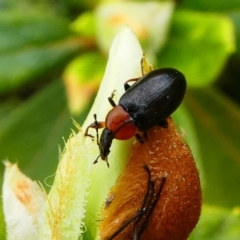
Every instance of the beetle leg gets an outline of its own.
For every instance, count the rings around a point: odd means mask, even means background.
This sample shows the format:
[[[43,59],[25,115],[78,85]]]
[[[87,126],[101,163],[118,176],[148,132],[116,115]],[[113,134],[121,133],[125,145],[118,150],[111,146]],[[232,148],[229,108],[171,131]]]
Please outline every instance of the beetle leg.
[[[144,207],[148,198],[149,194],[149,190],[151,183],[151,177],[150,170],[147,165],[144,165],[143,167],[146,171],[148,175],[148,178],[147,183],[148,181],[147,191],[143,199],[142,205],[140,211],[139,211],[133,216],[124,223],[112,236],[108,238],[108,240],[112,240],[115,237],[122,231],[130,224],[139,217],[144,214]],[[134,225],[136,225],[135,223]],[[138,220],[137,221],[138,223]]]
[[[145,210],[143,215],[138,219],[138,222],[140,222],[142,218],[143,220],[138,230],[136,225],[135,227],[134,236],[134,240],[136,240],[140,239],[141,236],[147,226],[149,218],[150,218],[157,203],[159,201],[160,195],[163,189],[164,185],[166,181],[167,176],[163,176],[160,183],[156,193],[154,193],[155,185],[155,180],[150,182],[152,186],[150,189],[151,192],[149,194],[150,201],[147,207],[146,206],[144,210]],[[144,219],[143,217],[144,214]]]
[[[97,120],[97,116],[98,115],[94,114],[94,122],[87,127],[84,134],[86,136],[90,136],[88,137],[95,138],[90,134],[88,132],[90,128],[94,128],[96,130],[97,138],[97,142],[99,145],[99,138],[98,129],[104,128],[105,126],[105,122],[101,122],[103,121],[99,122]]]
[[[132,78],[134,79],[130,79],[124,83],[124,87],[125,91],[126,91],[132,86],[127,83],[131,82],[135,82],[139,80],[139,78]]]
[[[144,140],[142,136],[141,136],[138,132],[135,136],[138,141],[143,144],[144,142]]]
[[[141,208],[139,212],[141,212],[141,214],[137,220],[134,224],[133,231],[133,238],[134,240],[138,240],[140,237],[144,229],[143,229],[141,225],[139,229],[138,230],[138,225],[141,221],[144,216],[144,220],[147,222],[150,216],[150,214],[148,218],[146,218],[145,214],[148,213],[148,208],[152,207],[151,206],[151,203],[154,195],[155,181],[153,180],[151,180],[151,173],[149,168],[146,164],[142,167],[146,170],[148,177],[148,181],[147,190],[143,200]]]
[[[142,212],[141,216],[138,219],[135,224],[136,226],[138,223],[141,219],[145,210],[146,210],[145,206],[148,199],[148,197],[150,194],[151,196],[154,189],[153,182],[152,180],[151,182],[151,175],[149,167],[146,165],[143,166],[144,170],[146,170],[148,177],[148,181],[147,179],[148,184],[146,193],[143,199],[143,200],[140,212]]]
[[[155,181],[150,181],[150,184],[148,192],[149,199],[146,199],[150,201],[147,202],[146,200],[146,203],[144,204],[148,204],[148,206],[144,205],[142,209],[140,210],[142,214],[139,217],[135,223],[133,229],[133,239],[136,240],[140,239],[141,235],[146,227],[146,226],[152,212],[151,213],[148,211],[151,206],[151,200],[152,200],[154,195]],[[141,220],[143,219],[143,223],[141,224]],[[139,223],[142,226],[138,226]],[[145,222],[146,224],[144,224]]]
[[[166,119],[165,120],[161,120],[158,124],[160,126],[164,128],[167,128],[168,127],[168,123]]]
[[[98,129],[101,128],[103,128],[105,124],[104,122],[98,122],[97,120],[97,116],[98,115],[94,114],[94,119],[95,119],[94,123],[96,127],[95,126],[96,131],[97,143],[100,149],[99,134]],[[95,161],[97,162],[98,157]]]
[[[148,140],[147,132],[145,131],[143,131],[143,136],[141,136],[138,132],[135,136],[136,138],[140,143],[144,143],[147,139]]]
[[[143,213],[139,212],[137,214],[133,216],[124,223],[115,233],[108,238],[107,239],[107,240],[111,240],[113,239],[121,232],[130,224],[142,214]]]
[[[144,131],[143,134],[144,139],[147,141],[148,139],[147,131]]]
[[[151,180],[151,173],[149,168],[147,165],[143,166],[144,170],[146,171],[148,176],[147,183],[147,188],[145,196],[144,196],[140,210],[123,224],[113,235],[108,238],[108,240],[110,240],[114,239],[114,238],[134,221],[136,221],[135,222],[133,226],[133,240],[139,240],[146,227],[148,222],[157,203],[164,186],[166,180],[166,176],[162,177],[161,180],[162,180],[156,193],[155,192],[155,180]]]
[[[108,97],[108,100],[112,106],[113,107],[117,106],[116,105],[116,104],[113,99],[115,94],[115,91],[117,90],[114,90],[111,95],[112,96]]]

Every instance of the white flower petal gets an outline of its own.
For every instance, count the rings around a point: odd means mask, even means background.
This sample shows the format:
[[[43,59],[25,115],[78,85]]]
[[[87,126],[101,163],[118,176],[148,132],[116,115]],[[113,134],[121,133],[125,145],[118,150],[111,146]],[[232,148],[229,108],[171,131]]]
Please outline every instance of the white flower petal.
[[[3,186],[3,208],[5,219],[7,231],[7,240],[30,240],[37,239],[38,233],[37,229],[38,227],[38,222],[41,211],[46,202],[46,195],[37,183],[24,175],[18,168],[17,164],[12,164],[9,162],[5,162],[6,169],[5,170]]]

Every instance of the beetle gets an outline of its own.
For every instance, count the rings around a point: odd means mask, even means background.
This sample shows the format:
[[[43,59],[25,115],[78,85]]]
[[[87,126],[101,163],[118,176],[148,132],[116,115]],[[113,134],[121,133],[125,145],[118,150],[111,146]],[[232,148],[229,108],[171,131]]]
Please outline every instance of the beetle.
[[[94,162],[97,163],[99,157],[106,162],[109,168],[108,157],[113,139],[126,140],[134,136],[142,144],[147,138],[147,130],[155,126],[167,127],[167,123],[166,119],[179,107],[184,97],[186,90],[186,80],[183,74],[178,70],[171,68],[163,68],[159,69],[153,70],[139,78],[127,80],[124,85],[125,92],[119,100],[118,105],[113,101],[114,91],[108,99],[113,108],[108,113],[106,117],[105,122],[101,121],[97,121],[97,115],[94,114],[95,121],[86,128],[85,136],[93,136],[88,134],[89,128],[96,128],[97,142],[99,148],[100,154]],[[98,128],[105,128],[102,132],[99,140]],[[131,82],[135,82],[131,85],[129,83]]]

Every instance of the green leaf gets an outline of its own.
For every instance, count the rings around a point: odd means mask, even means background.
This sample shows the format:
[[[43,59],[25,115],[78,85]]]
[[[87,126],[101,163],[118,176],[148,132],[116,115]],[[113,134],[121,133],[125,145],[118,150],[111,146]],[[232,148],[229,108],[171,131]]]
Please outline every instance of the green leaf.
[[[240,208],[235,208],[231,210],[217,207],[213,206],[204,205],[202,211],[201,217],[199,222],[197,226],[194,230],[188,240],[234,240],[239,239],[240,233]]]
[[[21,12],[17,10],[0,11],[0,32],[1,36],[0,43],[0,51],[1,55],[6,52],[12,52],[24,47],[34,46],[38,46],[42,44],[50,43],[67,37],[71,35],[71,33],[68,27],[69,23],[66,19],[61,18],[48,11],[47,12],[39,11],[33,9],[32,11]]]
[[[221,15],[206,13],[200,13],[188,11],[178,11],[174,16],[172,29],[169,38],[165,47],[158,57],[160,67],[175,67],[184,73],[188,81],[188,85],[193,86],[202,86],[210,84],[220,73],[228,57],[234,50],[234,29],[232,23],[229,18]]]
[[[81,112],[86,106],[96,93],[103,75],[106,64],[106,58],[98,52],[88,52],[82,54],[69,63],[66,68],[63,75],[65,83],[67,93],[68,97],[68,104],[71,112],[75,115]]]
[[[6,239],[6,235],[5,237],[6,233],[5,224],[3,217],[3,212],[2,205],[1,203],[0,212],[0,239]],[[2,180],[1,178],[0,184],[2,185]],[[1,174],[2,176],[2,172],[1,170]]]
[[[240,5],[239,0],[230,0],[226,1],[222,0],[223,1],[215,0],[210,1],[206,0],[197,0],[193,1],[189,0],[185,0],[181,5],[182,8],[188,8],[200,11],[221,11],[225,12],[231,10],[238,10],[240,9]]]
[[[75,39],[68,39],[72,35],[68,29],[68,22],[62,19],[48,13],[44,14],[41,12],[29,12],[1,11],[0,18],[0,77],[0,94],[6,94],[10,91],[18,89],[18,88],[36,80],[40,81],[39,77],[54,69],[59,68],[64,64],[78,52],[80,48],[79,42]]]
[[[239,6],[239,11],[231,13],[229,15],[233,22],[235,27],[236,37],[236,41],[237,49],[236,53],[238,54],[238,57],[240,57],[240,8]]]
[[[100,83],[100,81],[103,75],[107,60],[100,53],[96,52],[88,52],[84,54],[83,54],[72,60],[69,64],[65,69],[64,76],[68,77],[69,75],[74,77],[78,81],[82,83],[91,83],[95,81],[96,79],[100,80],[97,82]]]
[[[73,41],[66,41],[54,44],[38,47],[28,48],[14,52],[6,54],[0,56],[0,76],[1,74],[0,83],[0,94],[5,94],[10,91],[15,90],[22,86],[26,85],[27,83],[42,80],[38,78],[45,73],[55,68],[59,68],[63,64],[70,60],[74,56],[78,50],[78,44]]]
[[[95,38],[96,32],[95,20],[95,16],[94,13],[89,11],[90,12],[86,12],[80,15],[79,16],[75,21],[71,23],[70,28],[74,31],[80,35],[84,35],[86,37]]]
[[[240,175],[240,155],[239,142],[240,130],[239,126],[240,118],[240,109],[236,106],[220,92],[213,88],[205,88],[201,89],[188,91],[186,98],[186,102],[192,116],[196,129],[199,140],[205,179],[204,193],[204,199],[205,203],[227,207],[233,207],[239,205],[240,193],[239,189]]]
[[[5,111],[5,116],[1,115],[0,128],[0,144],[1,148],[0,155],[1,160],[8,158],[11,162],[17,161],[23,171],[32,178],[41,181],[43,185],[47,188],[46,184],[51,185],[53,181],[55,170],[58,163],[58,145],[63,146],[63,142],[62,137],[68,138],[72,125],[72,121],[66,106],[65,92],[62,84],[60,81],[56,81],[41,91],[36,95],[12,111]],[[2,213],[0,216],[0,226],[4,226]],[[3,164],[0,164],[0,174],[3,175]],[[7,108],[5,105],[0,105],[0,111]],[[5,233],[5,228],[0,230]],[[8,108],[11,109],[11,103]]]
[[[62,135],[66,137],[70,134],[71,118],[66,107],[66,101],[63,87],[60,81],[55,81],[45,89],[41,91],[36,95],[5,116],[0,123],[0,146],[3,146],[0,155],[0,159],[5,159],[7,158],[12,161],[18,160],[21,167],[22,168],[35,178],[42,180],[47,176],[54,172],[57,162],[58,156],[57,145],[61,143],[63,147]],[[40,163],[44,165],[42,171],[34,166],[39,165]],[[51,142],[54,145],[50,145]]]

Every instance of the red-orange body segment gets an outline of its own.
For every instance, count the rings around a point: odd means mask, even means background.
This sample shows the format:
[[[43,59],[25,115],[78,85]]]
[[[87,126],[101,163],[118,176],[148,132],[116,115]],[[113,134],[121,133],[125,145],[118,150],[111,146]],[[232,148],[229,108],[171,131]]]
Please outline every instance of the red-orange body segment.
[[[119,105],[117,105],[111,110],[109,112],[106,117],[105,123],[105,127],[114,133],[114,138],[120,140],[126,140],[134,136],[138,131],[138,129],[134,121],[126,111]]]

